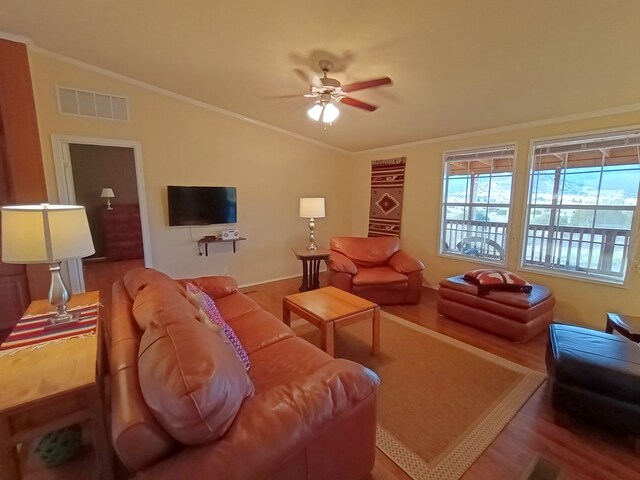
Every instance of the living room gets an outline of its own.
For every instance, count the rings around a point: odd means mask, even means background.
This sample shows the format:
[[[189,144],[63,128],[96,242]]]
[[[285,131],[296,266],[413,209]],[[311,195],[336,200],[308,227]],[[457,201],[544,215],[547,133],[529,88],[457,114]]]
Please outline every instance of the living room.
[[[563,6],[550,21],[554,1],[534,8],[522,1],[508,7],[502,2],[493,2],[487,13],[476,5],[458,19],[471,29],[430,61],[448,65],[446,57],[466,48],[464,59],[478,58],[468,70],[454,71],[432,83],[424,76],[425,88],[442,89],[441,102],[448,102],[444,83],[462,76],[478,75],[479,88],[454,101],[449,115],[428,119],[437,105],[421,104],[423,119],[430,128],[428,136],[415,136],[413,126],[421,118],[411,118],[405,135],[397,131],[394,140],[387,141],[385,110],[396,112],[413,101],[395,93],[412,73],[412,62],[394,62],[390,58],[409,48],[404,58],[420,56],[428,41],[441,42],[435,34],[420,30],[416,20],[413,36],[400,31],[375,39],[373,27],[359,40],[338,34],[325,44],[319,40],[296,43],[296,30],[279,36],[280,21],[268,28],[259,24],[268,12],[237,7],[231,10],[272,42],[269,49],[259,50],[256,39],[229,49],[228,61],[240,74],[242,63],[236,58],[244,54],[246,64],[279,49],[277,66],[266,72],[271,91],[246,92],[245,104],[261,102],[304,125],[298,132],[258,119],[220,104],[189,95],[188,91],[223,89],[225,69],[216,70],[216,76],[207,77],[185,69],[191,56],[185,30],[177,41],[185,65],[170,60],[161,81],[151,82],[166,45],[161,39],[157,45],[133,31],[123,38],[135,38],[149,50],[148,58],[141,54],[136,64],[118,64],[119,47],[105,48],[113,39],[96,38],[78,25],[92,13],[82,10],[70,24],[71,6],[56,14],[47,6],[18,6],[19,2],[7,2],[0,28],[6,41],[26,43],[48,201],[60,201],[54,135],[79,143],[111,140],[136,145],[142,167],[142,228],[146,231],[145,264],[178,279],[230,274],[246,291],[269,282],[298,282],[301,266],[290,250],[307,242],[308,222],[297,215],[300,197],[325,197],[326,217],[316,220],[317,244],[326,248],[333,236],[366,236],[369,220],[371,161],[406,157],[401,238],[402,247],[426,265],[423,275],[425,290],[437,289],[441,280],[481,266],[464,258],[443,254],[441,246],[441,207],[444,152],[515,143],[516,147],[510,226],[504,267],[554,292],[554,320],[603,330],[607,311],[639,315],[640,307],[637,238],[632,250],[624,285],[619,285],[551,275],[520,268],[525,225],[531,144],[538,139],[636,128],[640,121],[640,97],[634,83],[639,63],[632,61],[636,38],[630,33],[639,8],[631,1],[611,12],[595,4],[583,9],[582,1]],[[308,88],[294,73],[293,53],[305,58],[316,48],[339,56],[352,48],[358,73],[347,72],[351,81],[382,75],[392,77],[394,84],[360,96],[381,106],[378,112],[346,112],[327,129],[306,119],[304,94]],[[167,185],[235,186],[238,198],[238,229],[246,241],[238,242],[236,254],[227,243],[210,245],[209,256],[199,255],[198,237],[220,233],[219,227],[168,227]],[[565,69],[538,83],[525,81],[505,93],[509,101],[485,95],[496,90],[481,90],[496,74],[481,65],[510,61],[509,69],[570,64],[575,76],[583,67],[606,72],[581,89],[570,83]],[[113,121],[59,113],[58,87],[126,97],[129,121]],[[510,36],[496,36],[478,44],[498,51],[475,51],[469,46],[482,31],[473,20],[474,14],[501,26],[495,15],[506,24],[511,35],[520,27],[542,43],[529,51],[523,34],[511,49],[501,50],[496,42]],[[48,14],[69,28],[56,44],[52,39],[60,35],[53,24],[43,26],[40,41],[36,27]],[[437,6],[421,11],[424,18],[438,13],[451,20],[464,8]],[[376,2],[370,20],[382,29],[385,7]],[[262,95],[301,94],[295,99],[262,99]],[[71,55],[70,46],[85,43],[86,50]],[[413,10],[400,19],[389,20],[395,29]],[[519,47],[540,57],[519,56]],[[589,55],[606,66],[588,65]],[[462,100],[468,100],[469,111],[460,110]],[[194,49],[199,62],[210,61]],[[193,75],[192,85],[178,77]],[[224,18],[226,5],[215,14]],[[581,23],[571,16],[580,13]]]

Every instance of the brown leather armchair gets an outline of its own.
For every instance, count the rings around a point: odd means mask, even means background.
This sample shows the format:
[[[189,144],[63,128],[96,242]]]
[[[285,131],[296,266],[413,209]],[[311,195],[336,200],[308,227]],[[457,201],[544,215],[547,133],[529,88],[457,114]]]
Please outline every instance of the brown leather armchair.
[[[419,302],[421,293],[423,264],[400,249],[400,241],[398,237],[372,237],[368,238],[352,237],[333,237],[330,241],[331,254],[327,262],[329,274],[329,284],[374,302],[380,305],[399,304],[415,304]]]

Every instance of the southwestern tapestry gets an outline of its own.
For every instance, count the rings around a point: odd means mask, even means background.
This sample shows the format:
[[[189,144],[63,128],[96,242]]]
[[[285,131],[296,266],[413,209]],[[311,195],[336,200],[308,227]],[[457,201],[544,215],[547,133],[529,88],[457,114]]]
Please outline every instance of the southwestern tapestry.
[[[373,161],[371,172],[371,195],[368,237],[380,236],[400,236],[405,165],[407,161],[404,157]]]

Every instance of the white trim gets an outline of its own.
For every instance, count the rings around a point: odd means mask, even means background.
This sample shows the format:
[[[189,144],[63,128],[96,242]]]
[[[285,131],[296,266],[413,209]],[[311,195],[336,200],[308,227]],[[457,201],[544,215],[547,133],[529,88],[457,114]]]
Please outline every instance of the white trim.
[[[153,267],[150,234],[144,177],[141,143],[136,141],[52,134],[51,138],[58,193],[60,203],[76,203],[69,151],[69,144],[76,144],[121,147],[133,149],[136,175],[143,243],[145,266],[149,268]],[[82,272],[82,262],[78,259],[68,261],[72,289],[74,293],[85,291],[84,278]]]
[[[477,147],[472,147],[461,149],[453,149],[443,151],[440,188],[440,220],[437,245],[438,245],[438,256],[448,258],[454,258],[458,259],[462,256],[462,260],[474,263],[487,263],[507,267],[509,264],[509,244],[512,237],[512,231],[511,226],[513,215],[514,206],[515,184],[519,142],[513,141],[511,142],[504,142]],[[504,253],[504,257],[503,261],[496,261],[484,259],[473,260],[472,257],[459,254],[443,252],[442,248],[444,216],[445,191],[444,182],[446,170],[447,156],[453,153],[478,152],[489,151],[503,147],[508,150],[513,146],[513,160],[512,177],[509,206],[509,212],[503,248]]]
[[[627,105],[597,110],[576,114],[572,114],[527,122],[519,123],[497,127],[472,131],[463,133],[398,144],[350,153],[357,156],[417,147],[431,144],[470,138],[477,136],[509,132],[530,128],[564,123],[574,121],[584,120],[599,117],[619,114],[640,111],[640,103],[636,103]],[[616,130],[621,127],[611,129]]]
[[[228,116],[290,137],[325,148],[349,155],[353,155],[353,153],[339,148],[266,123],[207,103],[202,101],[155,86],[142,81],[101,68],[66,56],[58,53],[47,50],[34,44],[28,44],[29,50],[33,52],[95,73],[162,95],[220,114]]]
[[[24,44],[29,47],[35,46],[33,40],[29,37],[17,34],[10,33],[8,32],[0,31],[0,39],[11,41]]]

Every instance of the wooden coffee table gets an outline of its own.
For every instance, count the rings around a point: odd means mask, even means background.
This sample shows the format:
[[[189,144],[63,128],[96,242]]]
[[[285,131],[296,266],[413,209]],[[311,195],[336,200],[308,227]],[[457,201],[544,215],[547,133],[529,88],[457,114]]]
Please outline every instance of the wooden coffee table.
[[[348,325],[363,320],[372,319],[372,354],[377,354],[379,350],[380,338],[380,307],[374,303],[334,287],[331,286],[287,296],[283,299],[283,321],[290,326],[291,312],[295,313],[318,328],[321,333],[321,348],[331,356],[335,356],[335,330],[339,327]]]

